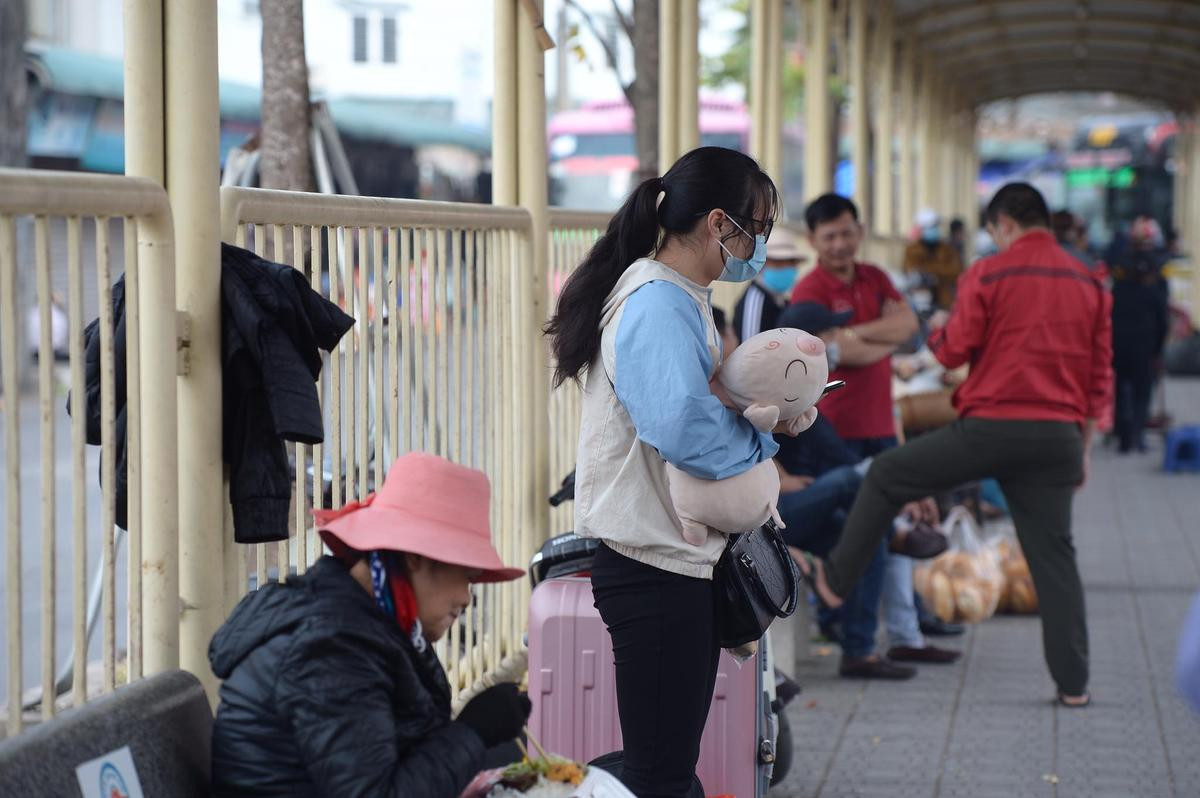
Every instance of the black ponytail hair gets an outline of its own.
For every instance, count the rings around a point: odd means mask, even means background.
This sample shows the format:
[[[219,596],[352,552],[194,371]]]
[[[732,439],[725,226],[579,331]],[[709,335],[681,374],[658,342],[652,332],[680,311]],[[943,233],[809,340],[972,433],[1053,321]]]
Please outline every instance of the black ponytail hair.
[[[775,185],[754,159],[734,150],[712,146],[695,149],[681,157],[664,176],[642,181],[609,222],[609,226],[565,284],[558,299],[556,311],[544,329],[550,337],[555,363],[555,386],[579,377],[599,352],[602,332],[600,328],[604,302],[626,269],[636,260],[649,255],[669,238],[692,232],[713,209],[722,209],[752,235],[766,233],[777,212],[779,201]]]

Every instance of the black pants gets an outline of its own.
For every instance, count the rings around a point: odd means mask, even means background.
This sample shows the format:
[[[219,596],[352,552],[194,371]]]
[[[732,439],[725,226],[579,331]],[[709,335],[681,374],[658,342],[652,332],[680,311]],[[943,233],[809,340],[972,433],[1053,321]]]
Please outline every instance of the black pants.
[[[617,699],[625,753],[622,780],[639,798],[685,798],[692,785],[704,727],[714,691],[719,653],[713,617],[713,589],[711,580],[686,577],[649,566],[623,556],[601,544],[591,572],[595,604],[612,637],[616,674]]]
[[[1149,414],[1155,378],[1154,370],[1147,363],[1129,368],[1119,368],[1115,370],[1115,404],[1114,425],[1121,453],[1136,449],[1140,451],[1145,448],[1144,431]]]
[[[1082,439],[1078,425],[1057,422],[981,420],[968,418],[913,440],[874,459],[839,540],[829,557],[826,572],[833,592],[844,597],[870,561],[891,517],[907,502],[986,477],[996,477],[1009,504],[1020,543],[1029,564],[1042,615],[1044,653],[1052,677],[1063,693],[1081,695],[1088,684],[1088,641],[1083,590],[1076,561],[1071,529],[1072,506],[1075,489],[1082,476]]]

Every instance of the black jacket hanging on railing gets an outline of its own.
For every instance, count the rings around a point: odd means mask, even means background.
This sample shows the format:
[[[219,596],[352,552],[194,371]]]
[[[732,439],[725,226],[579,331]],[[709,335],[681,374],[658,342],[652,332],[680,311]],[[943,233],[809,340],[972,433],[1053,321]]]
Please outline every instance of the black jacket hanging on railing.
[[[246,250],[222,244],[222,359],[224,374],[224,459],[229,465],[235,539],[242,544],[286,539],[288,532],[288,516],[293,478],[283,440],[311,445],[323,442],[323,419],[315,383],[323,367],[319,349],[330,351],[353,325],[355,320],[313,290],[302,274],[291,267],[267,261]]]
[[[319,349],[330,351],[353,325],[355,320],[313,290],[303,275],[291,267],[267,261],[246,250],[223,244],[221,278],[224,460],[230,467],[230,498],[233,510],[235,540],[244,544],[286,539],[288,535],[288,517],[293,476],[283,441],[287,440],[311,445],[323,442],[323,421],[315,383],[323,366]],[[116,522],[127,528],[124,277],[113,289],[116,426]],[[85,371],[88,444],[101,443],[99,320],[95,320],[85,329]]]
[[[127,500],[126,391],[127,387],[125,342],[126,330],[124,311],[124,274],[112,286],[112,308],[114,323],[114,348],[115,456],[115,523],[123,529],[128,529]],[[100,445],[102,440],[101,389],[101,356],[99,318],[90,323],[84,330],[85,374],[85,439],[89,445]],[[70,414],[71,404],[68,396],[67,409]],[[101,484],[103,466],[101,462]]]

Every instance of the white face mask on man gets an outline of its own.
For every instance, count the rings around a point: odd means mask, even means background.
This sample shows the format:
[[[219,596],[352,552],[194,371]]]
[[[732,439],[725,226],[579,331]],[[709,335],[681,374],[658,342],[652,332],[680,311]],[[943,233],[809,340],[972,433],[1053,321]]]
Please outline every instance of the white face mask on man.
[[[840,343],[836,340],[826,341],[826,353],[828,364],[828,369],[830,373],[837,369],[840,362]]]

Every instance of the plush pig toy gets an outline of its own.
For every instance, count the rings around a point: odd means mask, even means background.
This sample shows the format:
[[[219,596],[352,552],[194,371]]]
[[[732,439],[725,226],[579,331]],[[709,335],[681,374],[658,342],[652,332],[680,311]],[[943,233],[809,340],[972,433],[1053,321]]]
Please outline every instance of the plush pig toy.
[[[828,379],[828,367],[823,341],[799,329],[782,328],[766,331],[744,342],[729,357],[714,379],[713,390],[727,405],[738,411],[762,432],[769,432],[782,422],[792,435],[803,431],[814,424],[817,414],[815,406]],[[672,499],[683,529],[683,539],[696,546],[706,542],[709,527],[728,534],[755,529],[771,518],[782,527],[776,507],[781,487],[775,463],[765,461],[736,476],[716,481],[695,478],[668,464],[667,473]]]

